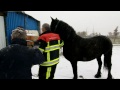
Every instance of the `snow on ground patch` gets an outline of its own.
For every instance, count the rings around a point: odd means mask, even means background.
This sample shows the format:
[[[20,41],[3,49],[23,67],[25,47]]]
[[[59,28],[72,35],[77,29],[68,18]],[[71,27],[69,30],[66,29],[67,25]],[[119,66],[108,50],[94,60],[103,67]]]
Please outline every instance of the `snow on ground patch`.
[[[113,75],[115,79],[120,79],[120,46],[114,46],[113,49],[112,62],[112,75]]]
[[[70,62],[66,60],[62,55],[60,58],[60,61],[58,65],[57,66],[54,79],[71,79],[73,76],[72,68]]]
[[[97,79],[93,77],[95,76],[94,75],[97,73],[98,65],[96,60],[93,60],[88,62],[84,62],[78,61],[77,67],[78,65],[78,76],[82,76],[77,78],[79,79]],[[63,57],[65,56],[61,56],[60,59],[60,61],[58,65],[57,66],[55,75],[54,79],[71,79],[73,78],[73,74],[72,67],[70,62]],[[120,79],[120,69],[119,71],[120,67],[120,46],[114,46],[113,48],[112,63],[112,68],[111,72],[115,80],[116,79]],[[101,70],[102,74],[101,78],[98,79],[106,79],[107,77],[107,71],[103,69],[103,65]],[[102,56],[102,62],[104,57],[105,56]]]
[[[98,67],[97,60],[91,60],[93,61],[85,62],[78,61],[77,65],[78,67],[78,76],[81,76],[77,78],[80,79],[97,79],[95,78],[94,77],[94,76],[97,72]],[[58,65],[57,66],[54,79],[71,79],[73,78],[73,74],[72,67],[70,62],[63,57],[65,56],[60,56],[60,61]],[[112,63],[112,68],[111,72],[113,76],[114,79],[120,79],[120,46],[114,46],[113,48]],[[103,65],[101,70],[102,74],[101,78],[97,78],[100,79],[106,79],[107,77],[107,71],[103,69]],[[37,72],[37,69],[34,68],[34,70],[32,70],[33,74]],[[103,57],[102,55],[102,63],[103,61],[104,55]],[[34,80],[35,78],[38,79],[38,77],[36,78],[35,76]]]

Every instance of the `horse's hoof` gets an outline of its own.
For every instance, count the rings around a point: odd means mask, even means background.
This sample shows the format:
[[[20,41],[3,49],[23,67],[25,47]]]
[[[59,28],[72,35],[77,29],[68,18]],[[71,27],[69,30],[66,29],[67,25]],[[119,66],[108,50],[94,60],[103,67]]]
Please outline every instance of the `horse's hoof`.
[[[77,77],[73,77],[73,79],[77,79]]]
[[[108,77],[107,79],[114,79],[112,77]]]
[[[111,74],[110,77],[109,75],[107,79],[114,79]]]
[[[100,78],[101,76],[101,74],[97,74],[96,73],[95,78]]]

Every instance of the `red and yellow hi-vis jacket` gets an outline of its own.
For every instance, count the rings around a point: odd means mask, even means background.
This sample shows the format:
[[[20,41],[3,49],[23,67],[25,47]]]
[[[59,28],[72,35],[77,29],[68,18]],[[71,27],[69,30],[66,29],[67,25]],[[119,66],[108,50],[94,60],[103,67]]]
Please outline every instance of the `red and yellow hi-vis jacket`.
[[[64,44],[62,40],[61,40],[59,35],[54,33],[49,32],[45,32],[47,33],[42,33],[44,34],[40,35],[37,41],[39,42],[39,48],[45,57],[46,61],[45,62],[40,65],[42,66],[52,66],[59,63],[59,53],[60,49]]]

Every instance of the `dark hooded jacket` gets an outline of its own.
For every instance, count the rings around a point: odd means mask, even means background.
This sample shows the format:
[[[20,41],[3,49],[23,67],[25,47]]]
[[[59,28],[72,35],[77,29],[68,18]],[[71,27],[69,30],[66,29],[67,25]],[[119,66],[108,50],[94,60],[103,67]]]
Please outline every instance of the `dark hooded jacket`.
[[[45,60],[45,59],[41,52],[37,49],[31,49],[27,47],[27,42],[25,40],[21,39],[13,39],[12,41],[12,45],[10,45],[0,50],[0,79],[32,79],[32,75],[31,70],[32,65],[40,64],[44,62]]]

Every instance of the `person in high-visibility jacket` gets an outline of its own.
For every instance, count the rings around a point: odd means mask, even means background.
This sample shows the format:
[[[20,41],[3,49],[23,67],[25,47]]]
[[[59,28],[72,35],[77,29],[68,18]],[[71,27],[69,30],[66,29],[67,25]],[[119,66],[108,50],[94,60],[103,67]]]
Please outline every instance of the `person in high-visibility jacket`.
[[[62,40],[61,40],[59,35],[54,33],[50,31],[50,27],[49,24],[46,23],[42,25],[42,31],[43,33],[41,34],[36,42],[36,44],[40,45],[39,46],[39,50],[40,50],[42,51],[44,56],[45,56],[46,61],[44,63],[40,64],[39,75],[39,79],[53,79],[54,77],[55,72],[57,64],[59,63],[59,55],[60,49],[64,44]]]

